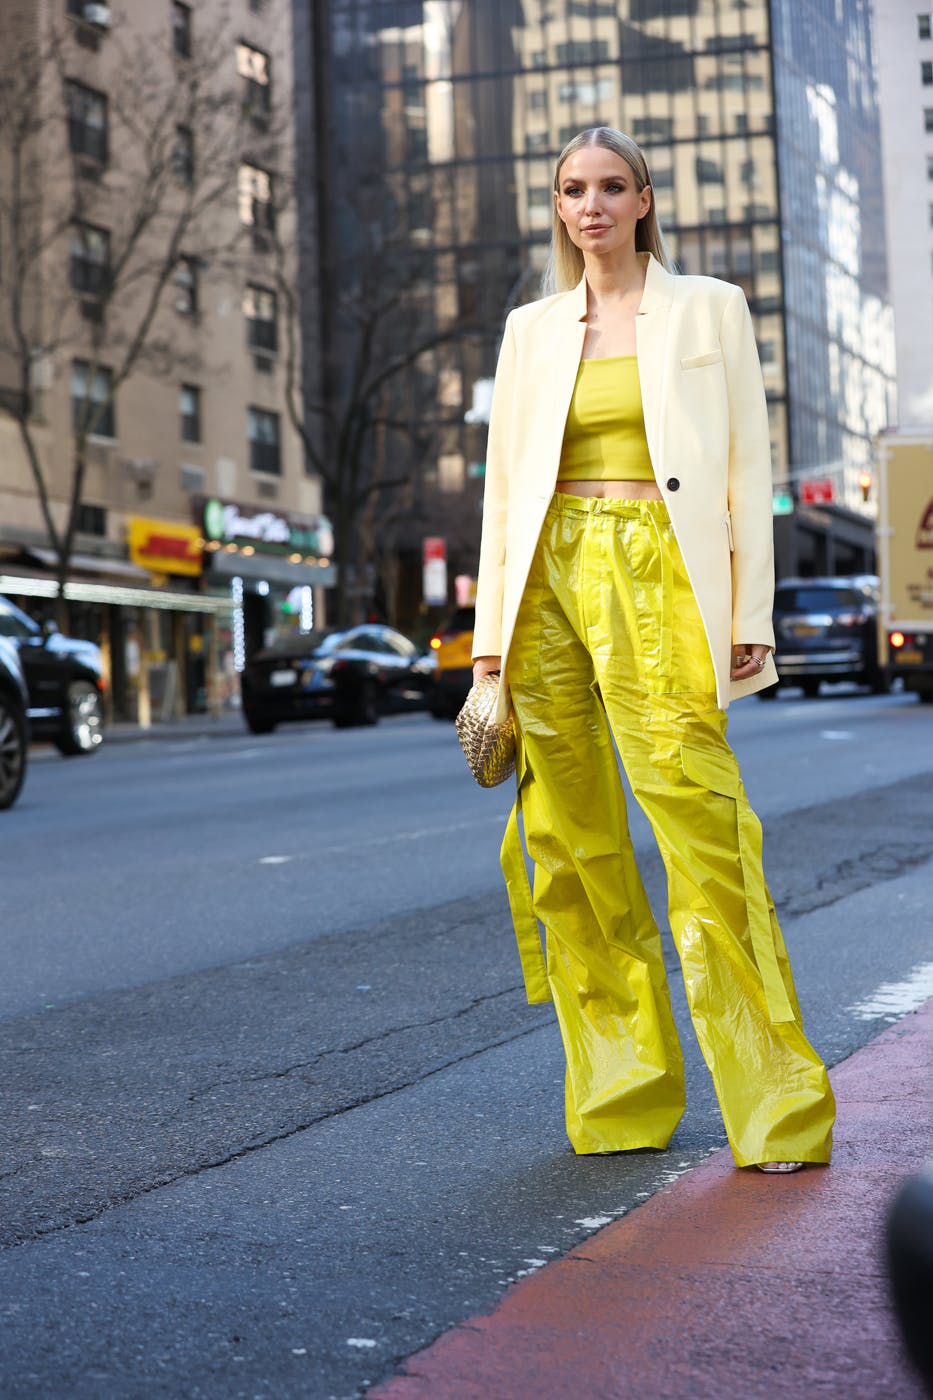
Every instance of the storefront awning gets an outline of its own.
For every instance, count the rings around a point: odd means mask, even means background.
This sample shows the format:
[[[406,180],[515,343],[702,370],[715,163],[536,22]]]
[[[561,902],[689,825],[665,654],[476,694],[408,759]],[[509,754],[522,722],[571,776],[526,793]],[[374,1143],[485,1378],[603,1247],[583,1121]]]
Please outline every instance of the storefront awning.
[[[65,596],[68,601],[207,614],[225,615],[232,612],[232,600],[227,596],[215,596],[156,589],[137,588],[115,584],[98,583],[70,580],[65,584]],[[28,574],[0,574],[0,593],[43,598],[55,598],[58,590],[55,580]]]
[[[260,553],[245,556],[241,550],[235,553],[219,551],[209,556],[211,561],[206,574],[224,581],[237,576],[245,579],[262,580],[291,587],[305,585],[333,586],[336,582],[336,566],[330,563],[322,565],[292,563],[286,558]]]

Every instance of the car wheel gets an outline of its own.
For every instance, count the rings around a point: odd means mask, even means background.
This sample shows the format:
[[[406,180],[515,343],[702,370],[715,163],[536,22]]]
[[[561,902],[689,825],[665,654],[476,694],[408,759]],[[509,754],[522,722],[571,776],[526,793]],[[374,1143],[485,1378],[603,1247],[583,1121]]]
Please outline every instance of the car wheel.
[[[347,688],[336,698],[333,719],[336,728],[345,728],[375,725],[379,719],[378,700],[375,686],[368,680],[363,680],[356,686]]]
[[[771,701],[776,699],[779,688],[779,683],[774,683],[757,692],[758,699],[765,701]]]
[[[933,704],[933,690],[927,689],[918,691],[919,701],[922,704]]]
[[[268,734],[272,732],[276,729],[276,722],[258,715],[252,715],[246,712],[244,716],[247,727],[251,733],[258,735]]]
[[[27,732],[24,718],[20,710],[12,705],[6,697],[0,694],[0,810],[8,808],[14,803],[21,789],[25,775],[27,747]]]
[[[889,693],[891,686],[890,678],[883,672],[879,670],[871,673],[869,677],[868,683],[873,694],[885,694]]]
[[[804,696],[809,699],[818,698],[820,687],[820,683],[818,679],[805,679],[800,682]]]
[[[60,753],[65,756],[83,756],[94,752],[103,741],[103,709],[99,692],[94,685],[86,681],[73,681],[68,686],[65,699],[63,726],[54,742]]]

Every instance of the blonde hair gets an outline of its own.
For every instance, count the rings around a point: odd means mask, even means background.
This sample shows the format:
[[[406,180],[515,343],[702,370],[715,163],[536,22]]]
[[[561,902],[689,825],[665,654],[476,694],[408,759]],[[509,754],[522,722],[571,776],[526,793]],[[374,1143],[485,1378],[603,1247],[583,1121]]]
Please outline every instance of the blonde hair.
[[[651,183],[646,160],[640,148],[633,139],[621,131],[607,127],[597,127],[582,131],[568,142],[560,153],[555,167],[554,192],[558,192],[560,172],[565,161],[578,150],[590,146],[600,146],[617,154],[631,168],[639,193]],[[584,271],[584,259],[581,250],[574,245],[555,205],[550,252],[541,290],[545,295],[568,290],[577,285]],[[652,188],[649,210],[636,224],[635,239],[636,251],[651,253],[668,272],[675,271],[660,228]]]

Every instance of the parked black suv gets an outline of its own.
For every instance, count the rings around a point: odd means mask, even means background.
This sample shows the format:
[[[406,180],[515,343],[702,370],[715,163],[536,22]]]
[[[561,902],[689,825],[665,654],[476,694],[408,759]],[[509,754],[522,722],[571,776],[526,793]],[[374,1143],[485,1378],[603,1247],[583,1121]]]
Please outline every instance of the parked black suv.
[[[878,694],[888,687],[878,661],[877,632],[877,578],[869,574],[849,577],[791,578],[780,581],[775,592],[774,617],[776,645],[775,660],[782,683],[801,686],[807,698],[817,696],[821,681],[849,681],[868,686]],[[764,700],[773,697],[776,687],[758,693]]]
[[[26,717],[28,694],[17,649],[12,643],[0,635],[0,810],[9,808],[19,795],[25,775],[28,743],[28,727]]]
[[[98,749],[103,737],[104,687],[100,649],[91,642],[64,637],[51,622],[40,626],[0,594],[0,636],[10,639],[17,647],[29,694],[28,715],[31,738],[48,738],[66,756],[89,754]]]

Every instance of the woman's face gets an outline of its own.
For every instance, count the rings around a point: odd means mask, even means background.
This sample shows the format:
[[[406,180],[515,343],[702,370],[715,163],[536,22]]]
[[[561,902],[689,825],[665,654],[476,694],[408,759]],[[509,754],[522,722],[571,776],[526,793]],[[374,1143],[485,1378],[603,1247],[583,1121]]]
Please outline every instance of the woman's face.
[[[633,170],[624,159],[606,148],[594,145],[581,148],[566,159],[560,170],[555,198],[557,211],[575,245],[585,253],[606,253],[634,245],[636,223],[650,208],[650,186],[638,192]]]

